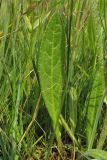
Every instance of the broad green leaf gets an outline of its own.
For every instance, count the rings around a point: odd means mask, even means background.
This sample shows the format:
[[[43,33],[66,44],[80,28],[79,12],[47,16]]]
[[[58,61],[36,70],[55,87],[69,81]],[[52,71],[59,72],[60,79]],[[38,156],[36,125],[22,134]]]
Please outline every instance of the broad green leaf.
[[[92,87],[89,99],[89,101],[87,115],[87,127],[86,127],[88,142],[88,148],[92,148],[95,137],[96,131],[97,131],[97,127],[101,112],[101,110],[104,98],[104,93],[103,95],[104,89],[104,81],[103,68],[100,68],[102,69],[96,71],[95,78],[94,78]]]
[[[84,154],[87,156],[89,156],[97,159],[98,160],[107,160],[107,151],[100,150],[96,149],[90,149]]]
[[[103,44],[103,52],[104,66],[104,70],[105,84],[105,88],[107,88],[107,57],[106,59],[107,51],[107,41],[106,34],[107,36],[106,30],[107,32],[107,27],[106,22],[107,18],[106,14],[107,16],[107,1],[103,0],[104,1],[100,1],[99,7],[100,9],[99,13],[102,14],[103,14],[102,20],[100,21],[104,21],[102,23],[104,22],[103,26],[102,24],[103,28],[103,34],[102,32],[103,38],[102,42]],[[104,100],[105,105],[106,103],[106,111],[104,108],[105,115],[103,119],[104,119],[103,122],[103,126],[101,131],[99,140],[97,146],[98,149],[102,149],[106,139],[107,135],[107,94]]]
[[[102,128],[99,140],[97,146],[98,149],[102,149],[107,136],[107,110],[105,116],[104,121],[103,128]]]
[[[39,74],[41,89],[42,94],[48,111],[53,123],[53,128],[55,129],[57,123],[61,108],[61,100],[63,83],[62,66],[62,55],[64,51],[62,51],[62,39],[63,31],[61,23],[60,17],[58,14],[54,14],[51,18],[48,24],[41,43],[39,59],[38,60],[38,66]]]
[[[91,79],[92,85],[90,89],[89,97],[87,99],[88,104],[87,109],[87,123],[86,130],[87,134],[88,148],[91,149],[93,145],[95,138],[96,133],[99,119],[100,118],[101,110],[104,98],[104,91],[105,87],[104,83],[104,64],[102,58],[103,60],[103,56],[100,51],[99,53],[97,50],[96,42],[97,44],[97,36],[96,38],[97,31],[95,29],[95,20],[94,22],[95,17],[94,13],[92,13],[89,20],[88,34],[89,42],[90,45],[89,46],[93,55],[95,59],[94,58],[94,63],[92,67],[92,73],[89,73],[92,75]],[[99,56],[99,58],[96,57]]]

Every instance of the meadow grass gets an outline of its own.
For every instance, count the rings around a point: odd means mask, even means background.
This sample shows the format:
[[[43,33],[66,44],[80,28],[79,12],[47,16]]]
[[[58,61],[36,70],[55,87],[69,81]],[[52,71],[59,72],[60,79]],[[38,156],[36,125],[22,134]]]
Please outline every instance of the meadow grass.
[[[1,0],[0,3],[0,159],[3,160],[65,160],[90,160],[94,158],[98,160],[107,160],[107,86],[107,70],[106,72],[107,64],[107,1],[105,0],[50,0]]]

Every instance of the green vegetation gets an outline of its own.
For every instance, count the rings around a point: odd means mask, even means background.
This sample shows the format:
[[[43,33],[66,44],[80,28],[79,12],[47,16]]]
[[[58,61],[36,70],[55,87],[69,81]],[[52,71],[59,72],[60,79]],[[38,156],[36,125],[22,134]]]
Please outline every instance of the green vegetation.
[[[93,158],[97,160],[107,160],[107,75],[107,6],[107,0],[25,0],[0,0],[0,160],[90,160]]]

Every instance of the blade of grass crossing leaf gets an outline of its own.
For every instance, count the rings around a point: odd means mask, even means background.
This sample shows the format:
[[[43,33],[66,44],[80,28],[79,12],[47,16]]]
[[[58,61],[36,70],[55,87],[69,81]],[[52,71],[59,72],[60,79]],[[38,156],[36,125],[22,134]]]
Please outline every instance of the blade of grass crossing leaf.
[[[69,127],[62,115],[60,115],[60,120],[62,125],[66,131],[69,136],[76,145],[78,145],[78,143],[74,135],[74,133],[71,129],[70,127],[69,129]]]

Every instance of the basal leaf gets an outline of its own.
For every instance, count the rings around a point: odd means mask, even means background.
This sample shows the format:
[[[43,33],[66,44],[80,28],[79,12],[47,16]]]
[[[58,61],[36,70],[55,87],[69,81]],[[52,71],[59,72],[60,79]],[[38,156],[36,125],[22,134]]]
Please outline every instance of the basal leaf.
[[[89,149],[85,154],[85,155],[90,156],[97,159],[98,160],[107,160],[107,151],[100,150],[96,149]]]
[[[92,148],[95,137],[95,136],[97,129],[98,121],[100,117],[102,105],[103,105],[104,93],[104,78],[103,67],[101,67],[101,68],[97,70],[95,76],[92,87],[89,99],[88,109],[87,116],[87,127],[86,127],[88,142],[88,148]]]
[[[51,18],[48,24],[42,40],[40,50],[40,54],[38,60],[39,79],[40,79],[41,90],[47,109],[52,120],[54,129],[55,129],[57,123],[58,117],[60,113],[61,107],[61,100],[63,83],[62,66],[62,55],[64,51],[62,51],[62,39],[63,31],[61,23],[60,17],[58,14],[54,14]]]
[[[100,137],[98,141],[97,147],[98,149],[102,149],[106,139],[107,135],[107,109],[105,112],[105,115],[102,129],[100,135]]]

